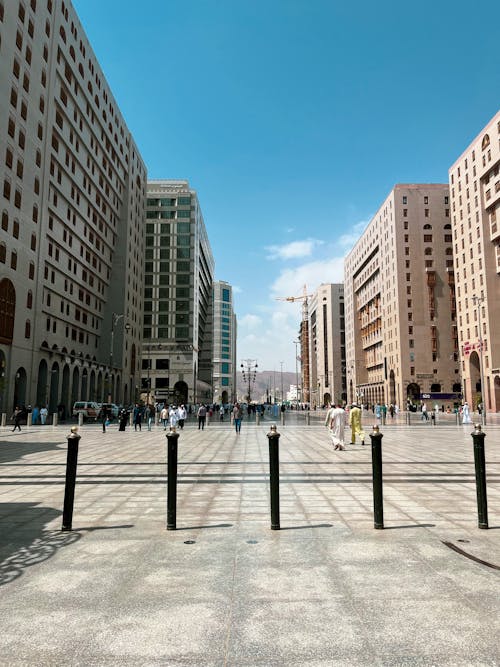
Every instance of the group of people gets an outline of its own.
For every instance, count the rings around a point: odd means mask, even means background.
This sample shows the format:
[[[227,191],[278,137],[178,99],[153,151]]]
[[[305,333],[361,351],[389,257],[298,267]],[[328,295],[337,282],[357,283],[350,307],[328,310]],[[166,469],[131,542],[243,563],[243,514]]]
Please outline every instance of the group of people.
[[[230,416],[235,428],[237,434],[241,433],[241,425],[243,417],[243,410],[241,405],[237,401],[232,408],[226,408],[222,405],[219,406],[219,420],[223,423],[226,410]],[[197,413],[198,423],[198,430],[204,430],[206,422],[207,414],[213,414],[212,409],[203,404],[201,404],[198,409]]]
[[[340,403],[331,407],[326,414],[325,425],[329,430],[334,450],[345,450],[345,430],[347,423],[351,429],[351,437],[350,444],[356,444],[356,437],[360,438],[362,447],[365,445],[365,434],[362,427],[362,413],[361,409],[357,403],[352,403],[348,414]]]
[[[42,409],[37,406],[31,409],[31,405],[27,407],[23,406],[16,406],[11,417],[14,423],[13,432],[17,429],[21,432],[21,421],[27,420],[28,414],[31,414],[31,421],[32,425],[40,424],[45,426],[49,414],[47,406],[42,406]]]

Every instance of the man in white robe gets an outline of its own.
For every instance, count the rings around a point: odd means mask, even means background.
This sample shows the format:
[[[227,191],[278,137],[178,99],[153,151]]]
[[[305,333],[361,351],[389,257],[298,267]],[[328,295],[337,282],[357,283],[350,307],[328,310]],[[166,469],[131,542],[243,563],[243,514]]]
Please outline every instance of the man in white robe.
[[[345,450],[344,441],[344,432],[346,421],[346,414],[343,408],[338,403],[336,407],[333,406],[328,410],[325,421],[325,425],[329,430],[331,439],[334,446],[334,450]]]

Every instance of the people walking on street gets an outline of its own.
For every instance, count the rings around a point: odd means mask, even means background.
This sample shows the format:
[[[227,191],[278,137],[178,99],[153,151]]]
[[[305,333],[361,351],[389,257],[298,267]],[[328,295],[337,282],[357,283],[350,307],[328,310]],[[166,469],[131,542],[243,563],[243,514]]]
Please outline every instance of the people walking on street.
[[[199,408],[197,413],[198,419],[198,430],[204,430],[205,425],[206,421],[207,409],[205,405],[201,404]]]
[[[141,407],[140,405],[136,403],[134,407],[133,415],[133,419],[134,429],[136,432],[138,427],[140,432],[142,429],[141,424],[142,426],[142,416],[143,412]]]
[[[467,401],[463,403],[462,410],[462,424],[470,424],[472,423],[469,406]]]
[[[129,411],[124,407],[120,410],[119,417],[119,431],[125,431],[129,416]]]
[[[422,414],[421,419],[423,421],[428,421],[429,419],[428,411],[427,406],[425,402],[422,402],[421,405],[421,410]]]
[[[344,441],[344,435],[346,414],[340,404],[337,404],[336,407],[333,406],[328,410],[325,421],[325,425],[329,430],[330,436],[335,450],[345,450]]]
[[[164,428],[164,432],[166,429],[168,421],[168,409],[166,405],[164,405],[160,412],[160,419]]]
[[[361,445],[365,444],[364,440],[365,436],[364,432],[362,428],[362,415],[360,407],[355,403],[353,403],[350,410],[349,415],[349,424],[351,427],[351,440],[350,444],[356,444],[356,434],[361,438]]]
[[[219,409],[219,414],[220,422],[223,422],[224,420],[224,415],[225,409],[224,411],[224,407],[221,403],[221,405]]]
[[[176,406],[172,405],[170,408],[169,413],[169,420],[170,430],[175,430],[177,426],[179,418],[178,414],[178,410]]]
[[[154,408],[151,404],[147,404],[145,409],[144,411],[144,415],[147,425],[148,431],[151,431],[152,424],[154,416]]]
[[[104,434],[106,431],[106,426],[109,425],[109,421],[111,414],[110,410],[107,406],[103,406],[101,410],[100,416],[102,424],[102,430]]]
[[[234,405],[233,412],[233,420],[235,428],[236,433],[239,434],[241,431],[241,425],[243,414],[242,408],[241,407],[239,403],[238,402]]]
[[[33,425],[37,424],[40,410],[39,409],[37,405],[34,406],[32,413],[32,425]]]
[[[184,405],[180,405],[178,409],[178,423],[181,430],[184,428],[184,424],[187,417],[187,413],[186,409]]]
[[[48,410],[46,406],[43,406],[40,410],[40,420],[42,425],[45,425],[46,423],[47,418],[48,414]]]
[[[17,429],[21,432],[20,421],[23,415],[23,410],[18,406],[17,405],[12,416],[12,418],[14,421],[14,427],[11,432],[13,432]]]

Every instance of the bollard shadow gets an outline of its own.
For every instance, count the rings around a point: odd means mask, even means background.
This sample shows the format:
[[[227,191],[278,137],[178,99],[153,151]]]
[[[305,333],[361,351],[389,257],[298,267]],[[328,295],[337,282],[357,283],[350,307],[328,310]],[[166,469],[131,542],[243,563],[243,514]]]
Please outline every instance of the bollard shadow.
[[[3,503],[1,507],[0,528],[0,586],[10,583],[21,576],[27,568],[49,559],[60,549],[79,540],[81,536],[76,533],[63,533],[58,530],[45,530],[44,526],[55,518],[61,516],[61,511],[41,506],[36,503]]]
[[[333,527],[333,524],[325,523],[323,524],[306,525],[296,526],[292,526],[280,527],[281,532],[282,531],[287,530],[298,530],[305,529],[322,528],[326,528]]]
[[[5,440],[0,441],[0,464],[2,464],[15,461],[31,454],[57,450],[66,451],[67,447],[61,445],[53,442],[20,442],[19,439],[7,441]],[[30,460],[29,465],[34,465]]]
[[[430,528],[435,527],[435,524],[427,523],[423,523],[425,524],[411,524],[407,525],[389,526],[385,526],[384,529],[387,530],[398,529],[419,528]]]
[[[187,526],[177,527],[175,531],[192,530],[210,529],[215,528],[228,528],[233,526],[233,524],[227,523],[222,523],[220,524],[207,525],[197,526]]]

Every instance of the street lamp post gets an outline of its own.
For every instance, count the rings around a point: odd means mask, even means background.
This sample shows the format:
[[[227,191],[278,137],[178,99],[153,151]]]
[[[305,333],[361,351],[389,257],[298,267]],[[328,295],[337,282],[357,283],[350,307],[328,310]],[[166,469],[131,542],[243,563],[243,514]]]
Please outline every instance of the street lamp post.
[[[251,390],[252,386],[255,381],[258,365],[257,360],[253,359],[246,359],[240,366],[242,370],[243,381],[247,383],[248,389],[247,400],[249,405],[251,402]]]
[[[112,314],[111,327],[111,341],[110,345],[109,368],[109,381],[108,402],[111,403],[112,401],[112,371],[113,365],[114,343],[114,336],[115,326],[120,319],[124,318],[124,314],[117,314],[113,312]],[[129,332],[130,328],[130,324],[126,323],[125,326],[125,331]]]
[[[482,296],[472,295],[472,301],[477,308],[478,318],[479,335],[480,357],[480,368],[481,390],[481,398],[482,406],[481,421],[484,426],[486,423],[486,410],[487,412],[486,403],[486,388],[484,380],[484,371],[483,348],[482,328],[481,311],[481,307],[484,302],[484,297]]]

